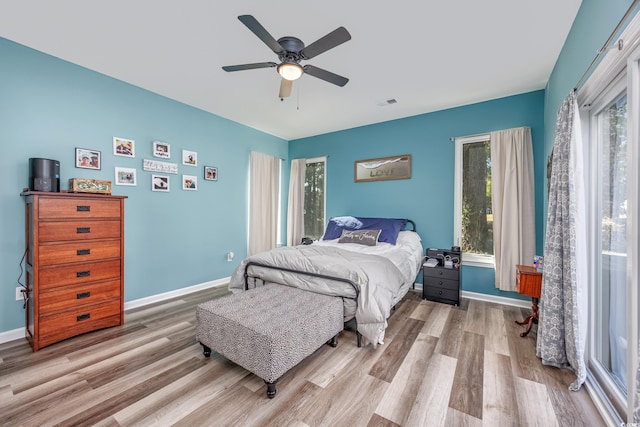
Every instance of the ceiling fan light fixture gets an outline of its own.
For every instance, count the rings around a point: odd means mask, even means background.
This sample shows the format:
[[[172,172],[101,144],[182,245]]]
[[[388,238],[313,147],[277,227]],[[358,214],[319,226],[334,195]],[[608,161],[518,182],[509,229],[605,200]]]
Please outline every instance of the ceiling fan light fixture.
[[[284,79],[293,81],[299,78],[303,73],[303,69],[298,63],[292,63],[284,62],[277,66],[277,70],[278,72]]]

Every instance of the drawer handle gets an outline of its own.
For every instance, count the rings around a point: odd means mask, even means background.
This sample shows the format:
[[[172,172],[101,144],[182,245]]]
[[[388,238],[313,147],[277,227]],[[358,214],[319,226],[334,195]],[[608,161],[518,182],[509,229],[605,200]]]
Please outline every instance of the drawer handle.
[[[442,285],[444,283],[441,281],[439,281],[439,285]]]
[[[443,293],[443,292],[441,289],[439,292],[439,295],[442,295]]]
[[[90,212],[90,206],[88,205],[77,205],[77,211],[80,212]]]
[[[86,291],[86,292],[77,293],[77,299],[80,299],[89,298],[91,294],[90,291]]]
[[[91,233],[90,232],[90,227],[77,227],[77,234]]]
[[[86,314],[78,315],[77,317],[77,321],[81,321],[86,320],[90,318],[90,313],[84,313]]]
[[[77,256],[86,255],[90,255],[90,249],[81,249],[77,250]]]
[[[443,272],[441,271],[439,271],[439,275],[443,275]]]
[[[90,270],[85,270],[87,271],[78,271],[76,274],[77,278],[83,277],[87,277],[90,276]]]

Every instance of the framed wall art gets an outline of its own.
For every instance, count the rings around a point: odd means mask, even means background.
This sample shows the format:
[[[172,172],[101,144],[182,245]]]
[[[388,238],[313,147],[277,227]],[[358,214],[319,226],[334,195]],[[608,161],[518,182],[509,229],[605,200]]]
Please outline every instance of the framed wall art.
[[[205,166],[204,169],[204,179],[206,180],[213,181],[217,181],[218,177],[218,172],[217,167]]]
[[[411,154],[363,160],[354,161],[354,178],[355,182],[379,181],[386,180],[411,179]]]
[[[193,191],[197,190],[197,176],[187,175],[182,175],[182,187],[184,190],[188,190]]]
[[[163,192],[170,192],[170,177],[165,175],[153,175],[151,180],[152,184],[152,191]]]
[[[96,150],[80,148],[75,148],[75,166],[78,168],[82,168],[100,170],[101,168],[101,152]]]
[[[197,152],[186,150],[182,150],[182,164],[184,165],[193,166],[197,166]]]
[[[170,158],[170,144],[163,142],[158,141],[154,141],[153,144],[153,156],[156,157],[168,159]]]
[[[135,157],[135,141],[117,137],[113,137],[113,154],[115,155],[127,157]]]
[[[135,186],[137,185],[136,170],[135,168],[131,168],[115,167],[115,185],[122,185]]]

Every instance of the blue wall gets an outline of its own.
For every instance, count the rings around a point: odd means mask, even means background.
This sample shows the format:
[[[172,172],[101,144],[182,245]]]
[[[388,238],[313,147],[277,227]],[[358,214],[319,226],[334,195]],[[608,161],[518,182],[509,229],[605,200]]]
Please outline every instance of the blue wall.
[[[580,8],[547,84],[545,92],[545,110],[544,114],[545,138],[544,151],[546,159],[552,151],[555,136],[557,112],[563,100],[578,83],[596,55],[632,3],[632,0],[615,0],[611,1],[593,0],[583,0]],[[544,194],[544,213],[546,218],[546,207],[547,201],[546,194]]]
[[[247,177],[249,153],[254,150],[287,159],[288,142],[239,124],[185,105],[0,38],[0,140],[3,148],[0,165],[0,332],[24,327],[24,313],[21,302],[15,301],[15,289],[21,270],[19,264],[24,251],[24,203],[19,194],[28,184],[28,157],[52,158],[61,161],[61,187],[66,190],[68,178],[75,177],[114,180],[114,166],[137,168],[138,183],[136,187],[113,186],[113,194],[129,196],[125,203],[125,302],[229,276],[236,265],[246,254]],[[152,159],[152,143],[155,139],[171,144],[171,163],[179,163],[179,175],[171,175],[171,192],[165,193],[151,192],[151,172],[142,171],[142,159]],[[75,147],[89,148],[102,151],[102,167],[99,171],[74,168]],[[117,157],[112,154],[112,140],[114,136],[136,140],[136,158]],[[195,192],[181,190],[181,174],[199,176],[199,188]],[[181,149],[198,152],[198,167],[181,165]],[[203,165],[218,166],[219,180],[215,182],[203,180]],[[228,250],[237,253],[234,262],[225,261]]]
[[[453,242],[454,145],[449,138],[523,126],[531,127],[534,149],[535,183],[543,183],[545,171],[543,113],[544,91],[529,93],[338,132],[291,141],[289,152],[290,158],[306,158],[327,155],[327,216],[350,215],[392,217],[407,217],[415,221],[424,246],[444,248],[451,247]],[[354,160],[391,156],[401,154],[412,154],[412,178],[407,180],[354,183]],[[503,296],[518,297],[517,293],[503,292],[495,289],[493,269],[466,266],[463,270],[462,290]],[[536,184],[536,243],[538,254],[542,249],[542,208],[543,184]]]

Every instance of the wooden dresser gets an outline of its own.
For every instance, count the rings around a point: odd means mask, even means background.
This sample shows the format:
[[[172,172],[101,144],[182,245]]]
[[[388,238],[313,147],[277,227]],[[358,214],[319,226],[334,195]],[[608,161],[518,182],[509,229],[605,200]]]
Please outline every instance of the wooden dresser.
[[[122,324],[124,320],[124,200],[127,196],[115,196],[86,194],[33,192],[22,192],[26,205],[25,209],[26,225],[26,271],[27,275],[26,334],[34,351],[67,338],[98,329]]]

